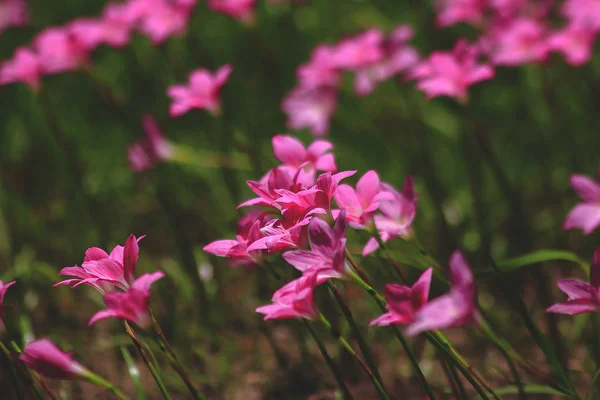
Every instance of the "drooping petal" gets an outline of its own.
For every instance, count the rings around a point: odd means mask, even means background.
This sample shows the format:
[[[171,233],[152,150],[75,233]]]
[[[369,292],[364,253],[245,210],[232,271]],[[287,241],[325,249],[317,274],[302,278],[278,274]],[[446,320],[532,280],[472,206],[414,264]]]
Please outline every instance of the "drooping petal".
[[[560,290],[568,296],[570,300],[579,299],[591,299],[595,298],[595,291],[592,285],[586,282],[581,281],[576,279],[561,279],[556,283]]]
[[[306,160],[306,150],[303,144],[297,139],[291,136],[285,135],[277,135],[272,138],[272,143],[275,156],[278,160],[287,165],[298,167]]]
[[[600,204],[588,203],[580,203],[574,207],[568,215],[562,227],[567,230],[570,229],[578,228],[582,229],[584,234],[589,234],[600,226]]]
[[[300,250],[294,251],[289,251],[283,254],[283,258],[296,269],[302,272],[308,269],[315,268],[322,266],[327,263],[327,259],[322,255],[312,251]]]
[[[587,202],[600,202],[600,184],[588,177],[583,175],[572,175],[570,181],[573,188],[578,194],[581,198]]]
[[[235,240],[217,240],[205,246],[203,250],[209,253],[213,254],[217,256],[224,257],[228,256],[230,249],[239,243]]]
[[[599,303],[588,299],[577,299],[555,304],[546,309],[547,312],[564,314],[569,315],[575,315],[583,313],[594,312],[600,312],[600,307]]]

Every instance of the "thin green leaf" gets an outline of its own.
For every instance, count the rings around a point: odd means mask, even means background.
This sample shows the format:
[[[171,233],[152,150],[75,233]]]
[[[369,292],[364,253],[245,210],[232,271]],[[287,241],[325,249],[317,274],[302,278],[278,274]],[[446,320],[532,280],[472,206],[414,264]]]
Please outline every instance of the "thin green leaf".
[[[146,398],[141,381],[140,372],[131,355],[125,346],[121,345],[120,348],[121,353],[127,365],[127,369],[130,376],[134,384],[136,391],[138,400],[145,400]]]
[[[559,391],[548,386],[532,384],[523,386],[523,391],[528,394],[535,394],[550,395],[562,397],[569,397],[569,396]],[[499,396],[505,395],[518,394],[518,388],[512,386],[508,386],[495,389],[495,391]],[[476,396],[471,399],[476,400],[482,399],[481,396]]]
[[[508,272],[527,266],[550,261],[569,261],[578,264],[584,271],[589,272],[589,264],[574,253],[568,251],[558,250],[540,250],[521,256],[498,262],[495,265],[503,272]],[[476,270],[476,275],[486,275],[491,273],[495,270],[490,266],[489,268]]]
[[[586,400],[590,399],[590,395],[593,393],[595,384],[597,380],[600,376],[600,369],[598,369],[595,374],[591,383],[590,386],[589,390],[585,397],[585,400]]]

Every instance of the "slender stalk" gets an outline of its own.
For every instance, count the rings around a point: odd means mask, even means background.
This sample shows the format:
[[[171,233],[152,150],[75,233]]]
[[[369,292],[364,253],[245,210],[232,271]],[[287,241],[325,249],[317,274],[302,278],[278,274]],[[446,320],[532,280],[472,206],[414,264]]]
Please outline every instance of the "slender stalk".
[[[0,348],[3,352],[6,357],[7,362],[13,384],[14,392],[18,400],[24,400],[22,392],[21,394],[21,389],[15,368],[12,362],[12,358],[10,353],[6,347],[0,342]]]
[[[183,381],[194,398],[196,400],[204,400],[207,398],[202,394],[201,394],[191,381],[191,380],[187,373],[179,361],[177,356],[170,345],[163,332],[162,328],[159,323],[156,319],[151,310],[151,315],[154,332],[160,337],[161,346],[166,352],[171,362],[173,368]]]
[[[450,369],[450,362],[445,355],[439,354],[438,356],[440,364],[449,383],[451,392],[452,392],[452,396],[456,399],[462,400],[460,396],[460,393],[458,388],[457,383],[451,370]]]
[[[348,322],[355,338],[368,366],[379,381],[381,385],[385,390],[381,376],[373,359],[368,346],[356,323],[356,322],[348,306],[345,302],[340,293],[330,279],[327,283],[330,291],[334,296],[341,309],[344,316]]]
[[[15,363],[22,375],[27,381],[27,382],[35,391],[36,395],[39,399],[43,399],[43,397],[37,388],[33,380],[27,370],[19,363]],[[59,400],[56,395],[47,385],[43,378],[33,370],[28,370],[40,384],[42,388],[50,398],[52,400]],[[0,344],[0,350],[10,359],[12,359],[11,353],[5,346],[1,341]],[[11,345],[17,353],[21,353],[21,350],[15,341],[11,341]]]
[[[338,332],[333,328],[331,324],[324,315],[320,314],[319,318],[321,322],[327,328],[330,333],[351,356],[358,362],[361,367],[367,374],[373,383],[377,390],[378,394],[380,398],[385,400],[389,400],[389,397],[383,388],[378,380],[373,373],[366,364],[355,351],[345,338]]]
[[[143,360],[146,364],[153,377],[157,384],[165,400],[171,400],[171,397],[168,392],[154,365],[151,361],[142,343],[138,338],[134,331],[128,322],[124,321],[125,332],[127,333],[136,347]]]
[[[138,400],[146,400],[146,396],[144,392],[140,377],[140,372],[135,363],[128,350],[125,345],[120,346],[121,353],[127,365],[128,370],[129,374],[133,381],[137,394]]]
[[[308,321],[304,319],[302,319],[318,346],[320,351],[324,358],[328,366],[332,372],[341,391],[345,400],[352,400],[353,398],[350,392],[346,386],[342,376],[339,370],[329,355],[324,345],[319,338],[316,332]]]
[[[84,376],[86,380],[92,383],[102,387],[110,391],[121,400],[131,400],[129,396],[126,395],[117,388],[110,382],[100,376],[88,371]]]
[[[456,385],[457,390],[458,394],[457,398],[467,400],[468,398],[466,391],[463,384],[460,379],[460,378],[457,373],[455,366],[453,365],[449,362],[447,362],[448,369],[450,374]]]

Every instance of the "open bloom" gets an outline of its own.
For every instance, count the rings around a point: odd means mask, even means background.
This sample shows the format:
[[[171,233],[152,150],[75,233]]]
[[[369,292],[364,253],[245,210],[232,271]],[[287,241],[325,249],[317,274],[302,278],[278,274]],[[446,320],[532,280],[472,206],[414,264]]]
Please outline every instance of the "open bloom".
[[[37,54],[31,50],[25,47],[19,47],[15,52],[12,59],[6,61],[0,64],[0,85],[19,82],[23,82],[35,90],[39,89],[40,83],[40,78],[42,73],[40,60]]]
[[[384,289],[384,294],[387,301],[386,307],[388,312],[371,321],[369,325],[387,326],[393,324],[411,324],[414,320],[414,315],[423,305],[427,303],[432,275],[432,269],[430,266],[421,276],[412,287],[396,284],[387,284]]]
[[[140,5],[140,10],[139,27],[142,33],[146,34],[150,38],[154,44],[160,44],[170,37],[184,33],[190,18],[192,9],[196,1],[166,0],[145,0],[146,5]]]
[[[361,177],[356,186],[356,190],[350,186],[345,184],[339,185],[336,190],[334,197],[339,207],[346,210],[347,219],[350,225],[356,229],[363,229],[372,223],[374,213],[379,207],[379,200],[382,198],[392,198],[391,193],[382,191],[382,186],[378,175],[375,171],[370,170]]]
[[[322,137],[329,131],[329,120],[335,109],[337,101],[337,95],[334,89],[328,87],[312,88],[308,88],[301,86],[297,86],[283,100],[282,107],[288,118],[287,126],[291,129],[309,129],[314,137]]]
[[[316,47],[313,51],[309,62],[299,66],[297,70],[297,75],[300,81],[300,85],[305,88],[315,89],[321,87],[338,87],[341,75],[337,61],[337,54],[334,46],[326,45],[323,44]]]
[[[491,58],[494,64],[499,65],[503,65],[514,66],[532,62],[541,62],[546,60],[549,51],[547,39],[547,30],[543,23],[535,19],[522,17],[511,21],[507,24],[500,24],[490,30],[491,52]]]
[[[590,25],[568,24],[566,27],[550,35],[548,39],[548,49],[561,53],[565,58],[568,63],[574,66],[579,66],[585,64],[591,59],[592,51],[596,35],[596,33]]]
[[[4,324],[2,318],[2,313],[10,310],[10,308],[3,305],[4,297],[5,294],[8,289],[9,288],[16,283],[16,281],[12,281],[5,284],[0,280],[0,335],[5,329]]]
[[[315,275],[305,275],[293,281],[292,281],[276,291],[272,298],[273,304],[265,305],[257,308],[256,312],[260,313],[265,315],[264,320],[273,319],[284,319],[297,318],[314,319],[318,318],[319,313],[314,302],[314,290],[317,284]]]
[[[460,100],[465,100],[470,86],[479,82],[490,79],[494,76],[494,71],[492,67],[486,64],[481,64],[477,62],[478,53],[474,46],[470,45],[464,40],[459,40],[451,52],[447,52],[435,51],[424,61],[417,65],[410,74],[410,78],[418,80],[417,88],[424,92],[428,98],[440,96],[447,96],[456,98]]]
[[[575,315],[590,312],[600,312],[600,248],[595,251],[590,269],[590,283],[584,282],[577,279],[562,279],[557,282],[557,285],[561,291],[565,293],[568,297],[567,301],[555,304],[548,308],[546,312],[558,313],[570,315]]]
[[[319,218],[314,218],[310,221],[308,231],[311,247],[311,251],[303,250],[290,251],[283,254],[283,258],[294,267],[306,275],[316,275],[317,284],[322,283],[331,278],[343,279],[351,273],[350,268],[346,264],[344,252],[346,243],[346,219],[344,209],[339,215],[332,228],[324,221]]]
[[[13,27],[21,27],[27,24],[29,20],[29,14],[26,2],[26,0],[0,0],[0,35],[6,28]]]
[[[104,295],[104,300],[107,310],[97,312],[90,320],[88,325],[92,325],[99,320],[107,318],[116,318],[132,322],[143,328],[149,328],[152,322],[149,309],[150,287],[156,281],[164,277],[164,273],[158,270],[157,272],[144,274],[134,281],[126,292],[109,292]]]
[[[37,51],[41,67],[43,73],[54,74],[74,70],[78,68],[87,60],[88,54],[83,44],[70,32],[68,28],[50,27],[38,34],[34,41],[34,47]]]
[[[575,206],[568,215],[563,225],[563,229],[582,229],[584,234],[589,234],[595,230],[600,226],[600,184],[588,177],[583,175],[571,175],[571,185],[578,195],[582,198],[583,202]],[[600,166],[597,173],[600,177]]]
[[[186,113],[192,109],[205,109],[214,114],[220,113],[220,92],[221,88],[227,81],[232,71],[231,65],[227,64],[218,69],[214,74],[204,69],[198,69],[189,76],[189,86],[179,85],[175,85],[168,88],[168,94],[173,100],[170,110],[171,117],[177,117]]]
[[[335,62],[337,67],[344,70],[355,70],[379,61],[384,57],[383,45],[384,37],[383,32],[377,29],[369,29],[357,35],[346,38],[339,42],[335,48]]]
[[[476,289],[473,275],[471,270],[464,257],[460,251],[455,251],[452,255],[449,262],[450,268],[450,280],[451,286],[449,292],[430,301],[423,305],[415,312],[413,321],[408,327],[406,331],[406,335],[415,335],[425,331],[449,328],[461,326],[471,322],[475,319],[476,305]]]
[[[437,24],[441,27],[452,25],[460,22],[464,22],[474,24],[482,21],[486,5],[485,0],[438,0],[435,2],[437,11]]]
[[[128,155],[129,165],[132,170],[136,172],[141,172],[150,168],[172,157],[174,152],[171,144],[162,133],[154,117],[150,115],[145,115],[143,121],[143,125],[146,138],[136,141],[128,147]]]
[[[104,250],[94,247],[86,250],[84,261],[81,266],[65,267],[60,271],[60,275],[74,276],[75,278],[62,281],[53,286],[73,284],[73,288],[83,284],[93,287],[102,293],[110,291],[117,287],[126,290],[134,280],[139,251],[138,241],[144,238],[144,236],[137,238],[133,235],[130,235],[123,246],[118,245],[111,252],[109,256]]]
[[[55,379],[68,380],[83,377],[89,373],[87,369],[77,362],[71,359],[71,355],[60,350],[50,339],[43,338],[29,343],[24,347],[19,359],[29,368],[48,378]]]
[[[214,11],[225,14],[236,20],[240,21],[247,24],[251,24],[254,20],[254,9],[256,5],[256,0],[208,0],[207,6]]]

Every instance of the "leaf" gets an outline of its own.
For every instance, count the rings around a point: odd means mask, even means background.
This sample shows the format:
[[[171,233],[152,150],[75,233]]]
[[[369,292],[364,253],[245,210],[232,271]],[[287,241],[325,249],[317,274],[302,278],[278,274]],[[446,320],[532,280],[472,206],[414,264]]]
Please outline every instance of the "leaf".
[[[126,346],[121,345],[120,347],[121,353],[127,365],[127,370],[134,384],[136,391],[138,400],[145,400],[146,398],[141,381],[140,372]]]
[[[495,264],[501,272],[508,272],[527,266],[539,263],[551,261],[569,261],[578,264],[584,271],[589,272],[589,264],[574,253],[567,251],[546,249],[532,252],[525,255],[498,262]],[[476,270],[476,275],[486,275],[494,272],[493,267]]]
[[[528,394],[543,394],[556,396],[563,397],[569,397],[569,396],[559,391],[548,386],[532,384],[524,385],[523,388],[524,392]],[[504,395],[519,394],[519,389],[514,386],[505,386],[507,387],[495,388],[495,393],[501,396]],[[474,400],[481,399],[480,395],[472,398]]]

